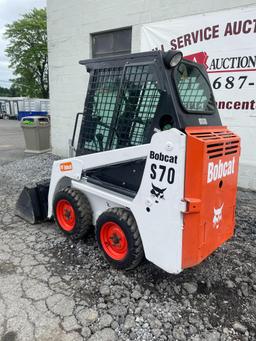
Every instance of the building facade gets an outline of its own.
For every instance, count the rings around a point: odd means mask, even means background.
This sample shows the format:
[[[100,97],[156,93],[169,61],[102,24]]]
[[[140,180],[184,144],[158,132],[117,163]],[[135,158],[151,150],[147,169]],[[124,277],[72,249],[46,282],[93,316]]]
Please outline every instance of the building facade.
[[[150,25],[159,22],[178,19],[185,23],[199,15],[206,16],[216,11],[215,17],[221,17],[224,11],[228,21],[230,10],[230,20],[232,20],[231,11],[238,8],[253,9],[256,4],[256,0],[225,0],[208,1],[202,0],[181,1],[165,0],[132,0],[128,1],[120,0],[72,0],[68,1],[54,0],[49,0],[47,4],[50,85],[50,109],[52,120],[52,140],[53,152],[64,157],[68,155],[69,148],[68,141],[72,136],[73,129],[76,113],[83,110],[88,78],[86,69],[78,62],[84,59],[112,54],[120,54],[130,52],[139,52],[144,49],[143,46],[151,46],[144,44],[143,28],[148,25],[148,32],[150,32]],[[242,137],[242,154],[240,166],[239,181],[240,186],[247,188],[256,189],[256,152],[254,151],[256,122],[256,115],[250,113],[243,115],[239,113],[222,115],[220,107],[220,112],[223,123],[227,125]],[[233,95],[239,97],[239,93],[234,88]],[[219,83],[217,79],[216,88]],[[247,25],[244,29],[248,29]]]

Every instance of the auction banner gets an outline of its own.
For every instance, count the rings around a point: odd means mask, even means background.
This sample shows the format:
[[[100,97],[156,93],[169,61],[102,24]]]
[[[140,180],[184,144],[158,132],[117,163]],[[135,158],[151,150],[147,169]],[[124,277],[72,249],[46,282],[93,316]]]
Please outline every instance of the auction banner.
[[[248,116],[256,116],[256,6],[247,6],[249,7],[238,8],[222,11],[203,14],[147,24],[143,25],[141,33],[141,50],[146,51],[154,49],[175,50],[181,50],[186,58],[202,64],[206,67],[213,89],[218,108],[221,114],[227,118],[242,112]]]

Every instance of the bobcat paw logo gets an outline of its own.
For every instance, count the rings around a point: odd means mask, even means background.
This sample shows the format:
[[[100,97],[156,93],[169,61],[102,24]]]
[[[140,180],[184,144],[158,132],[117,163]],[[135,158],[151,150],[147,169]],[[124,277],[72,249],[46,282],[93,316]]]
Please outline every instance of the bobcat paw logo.
[[[158,204],[159,203],[159,199],[164,199],[164,193],[167,188],[163,188],[163,189],[156,187],[152,182],[152,188],[150,192],[152,197],[154,198],[155,202],[156,203]],[[150,200],[149,199],[149,204],[146,208],[146,211],[149,212],[151,211],[150,206],[152,205],[152,201]]]
[[[222,211],[224,204],[223,202],[222,206],[216,209],[217,208],[214,208],[214,212],[213,223],[214,228],[218,229],[221,221],[222,219]]]
[[[164,193],[167,188],[165,188],[161,189],[157,187],[152,183],[151,195],[155,198],[155,202],[158,203],[159,203],[159,199],[164,199]]]

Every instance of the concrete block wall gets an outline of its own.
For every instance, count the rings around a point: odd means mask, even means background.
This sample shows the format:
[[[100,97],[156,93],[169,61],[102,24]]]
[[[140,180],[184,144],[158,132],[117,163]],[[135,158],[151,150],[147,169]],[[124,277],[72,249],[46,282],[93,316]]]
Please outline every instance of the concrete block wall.
[[[47,6],[50,85],[50,108],[52,119],[52,144],[54,153],[64,157],[68,155],[68,140],[72,135],[76,113],[82,111],[85,97],[88,78],[85,68],[78,64],[79,60],[91,58],[91,39],[90,34],[102,31],[132,26],[132,52],[140,52],[140,33],[141,25],[146,23],[220,10],[255,4],[255,0],[217,0],[213,1],[205,0],[181,0],[177,1],[169,0],[73,0],[66,1],[60,0],[47,0]],[[254,178],[256,167],[250,160],[245,160],[240,169],[240,184],[244,187],[253,186],[256,190],[256,175]],[[238,131],[230,118],[231,125]],[[251,123],[255,126],[255,118]]]

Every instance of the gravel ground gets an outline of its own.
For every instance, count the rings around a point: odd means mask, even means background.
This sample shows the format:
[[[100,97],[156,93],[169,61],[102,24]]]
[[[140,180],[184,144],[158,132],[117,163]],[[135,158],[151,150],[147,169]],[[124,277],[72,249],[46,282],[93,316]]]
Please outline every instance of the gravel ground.
[[[13,162],[0,167],[0,230],[1,234],[0,245],[0,335],[1,341],[28,340],[53,341],[75,341],[79,340],[102,341],[127,340],[191,340],[195,341],[256,340],[256,209],[256,193],[240,190],[238,194],[237,227],[235,236],[199,266],[189,269],[178,275],[170,275],[146,261],[135,270],[128,272],[113,270],[102,258],[95,243],[93,233],[84,241],[73,243],[62,236],[53,223],[45,223],[31,226],[13,215],[14,206],[18,195],[25,184],[38,181],[49,177],[53,156],[47,154]]]

